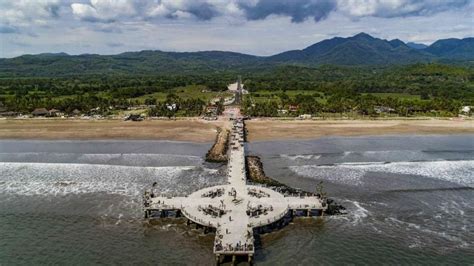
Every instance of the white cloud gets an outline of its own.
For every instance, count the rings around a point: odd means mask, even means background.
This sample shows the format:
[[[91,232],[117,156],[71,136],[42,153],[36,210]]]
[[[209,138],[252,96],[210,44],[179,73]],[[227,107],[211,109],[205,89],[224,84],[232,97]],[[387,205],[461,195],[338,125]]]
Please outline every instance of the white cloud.
[[[170,19],[181,19],[188,20],[192,18],[200,20],[209,20],[221,16],[226,17],[232,20],[238,18],[252,20],[264,19],[273,15],[290,17],[293,22],[300,23],[309,18],[319,21],[326,19],[330,14],[340,12],[354,18],[373,16],[374,17],[401,17],[433,14],[454,8],[463,7],[469,4],[469,0],[290,0],[168,0],[91,0],[87,3],[71,3],[72,12],[77,19],[92,22],[135,21],[165,18]]]
[[[78,18],[82,20],[93,22],[111,22],[118,19],[126,19],[130,17],[136,16],[138,12],[135,5],[136,1],[128,0],[91,0],[90,4],[76,3],[71,4],[72,13]]]
[[[59,16],[59,11],[61,4],[61,0],[16,0],[12,1],[4,0],[0,0],[0,23],[5,25],[20,26],[29,26],[33,22],[37,21],[41,21],[45,19],[55,18]]]
[[[22,53],[55,52],[67,52],[72,54],[87,53],[117,53],[130,50],[155,49],[172,51],[227,50],[262,55],[268,55],[291,49],[300,49],[319,41],[336,36],[346,37],[361,32],[366,32],[377,37],[429,43],[437,39],[450,37],[461,38],[474,35],[472,15],[474,11],[474,1],[460,0],[377,0],[0,0],[0,57],[18,55]],[[331,1],[334,5],[322,10],[317,8],[322,3]],[[310,3],[312,8],[301,8]],[[315,23],[314,18],[320,19]]]
[[[343,12],[351,16],[358,17],[370,16],[381,17],[391,17],[420,15],[431,14],[459,7],[465,6],[469,4],[469,0],[338,0],[338,9]]]
[[[90,3],[75,3],[71,4],[72,12],[79,19],[92,22],[107,22],[119,20],[144,20],[160,18],[185,19],[194,18],[202,20],[208,20],[220,15],[230,13],[238,13],[235,9],[234,0],[225,0],[221,1],[213,0],[156,0],[152,1],[138,0],[90,0]]]

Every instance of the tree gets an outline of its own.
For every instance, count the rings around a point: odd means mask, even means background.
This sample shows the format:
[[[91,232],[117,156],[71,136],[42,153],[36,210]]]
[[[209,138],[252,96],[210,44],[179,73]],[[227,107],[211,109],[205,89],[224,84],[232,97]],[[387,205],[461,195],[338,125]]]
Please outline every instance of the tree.
[[[146,98],[144,103],[146,104],[144,105],[156,105],[156,101],[157,102],[155,98],[149,97],[150,98]]]

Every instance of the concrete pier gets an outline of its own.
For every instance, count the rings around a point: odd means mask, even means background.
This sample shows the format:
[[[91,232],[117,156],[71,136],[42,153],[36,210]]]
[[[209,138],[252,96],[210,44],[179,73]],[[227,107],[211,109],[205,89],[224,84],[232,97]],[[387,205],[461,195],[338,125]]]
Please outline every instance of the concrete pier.
[[[205,188],[184,197],[145,196],[145,217],[155,217],[154,212],[178,211],[191,222],[207,227],[215,228],[216,232],[214,244],[214,251],[218,264],[222,257],[231,256],[234,263],[237,256],[247,256],[247,260],[251,262],[255,251],[254,240],[254,229],[275,223],[280,220],[288,214],[292,215],[298,211],[304,211],[308,217],[313,211],[323,213],[327,207],[320,198],[312,196],[287,197],[267,187],[247,184],[245,160],[244,125],[242,118],[237,118],[233,123],[229,144],[228,179],[228,184]]]

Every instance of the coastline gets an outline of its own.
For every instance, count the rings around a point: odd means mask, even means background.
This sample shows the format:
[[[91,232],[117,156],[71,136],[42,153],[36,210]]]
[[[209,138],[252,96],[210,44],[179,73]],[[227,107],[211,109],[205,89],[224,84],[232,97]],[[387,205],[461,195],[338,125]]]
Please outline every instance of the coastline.
[[[218,127],[226,126],[223,120],[209,121],[196,118],[187,118],[176,120],[147,120],[139,122],[106,119],[102,120],[58,119],[6,119],[0,120],[0,139],[36,139],[53,140],[57,139],[88,140],[110,139],[119,140],[160,140],[201,142],[215,142]],[[443,119],[391,120],[287,120],[265,119],[254,119],[246,121],[249,141],[263,141],[301,139],[315,139],[330,136],[396,135],[413,134],[421,135],[436,134],[474,134],[474,120]]]
[[[308,140],[331,136],[367,136],[390,135],[427,135],[436,134],[440,135],[459,134],[474,134],[474,120],[451,120],[441,119],[419,120],[285,120],[263,119],[253,119],[245,122],[249,132],[248,137],[250,142],[255,141],[292,140]]]
[[[217,132],[217,128],[222,126],[224,122],[218,121],[207,121],[195,119],[179,120],[149,120],[138,122],[106,119],[106,120],[55,119],[23,119],[13,120],[8,119],[4,120],[0,120],[0,139],[21,139],[44,140],[100,140],[104,139],[111,140],[158,140],[181,141],[196,142],[200,143],[213,142]]]

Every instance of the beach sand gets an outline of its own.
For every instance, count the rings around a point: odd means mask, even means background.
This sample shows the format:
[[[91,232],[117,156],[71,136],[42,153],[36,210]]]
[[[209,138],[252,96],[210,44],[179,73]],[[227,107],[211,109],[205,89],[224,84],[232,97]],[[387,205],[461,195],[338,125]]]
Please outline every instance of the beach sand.
[[[0,139],[139,139],[208,142],[215,142],[217,128],[226,125],[224,121],[207,121],[196,119],[172,120],[149,120],[138,122],[115,120],[85,120],[63,119],[5,119],[0,121]],[[440,120],[436,119],[428,120],[324,120],[320,121],[294,120],[253,119],[246,122],[249,141],[281,140],[298,139],[313,139],[326,136],[349,136],[405,134],[474,134],[474,120]]]
[[[249,133],[248,138],[249,141],[283,140],[296,139],[313,139],[326,136],[349,136],[411,134],[474,134],[474,120],[457,120],[459,119],[447,120],[434,119],[428,120],[328,120],[316,121],[294,120],[288,121],[265,119],[255,119],[246,122],[247,129]]]
[[[214,142],[217,131],[217,127],[224,125],[222,121],[185,120],[149,120],[138,122],[115,120],[84,120],[62,119],[24,119],[20,120],[0,120],[0,139],[139,139],[162,140],[184,141],[201,142]]]

